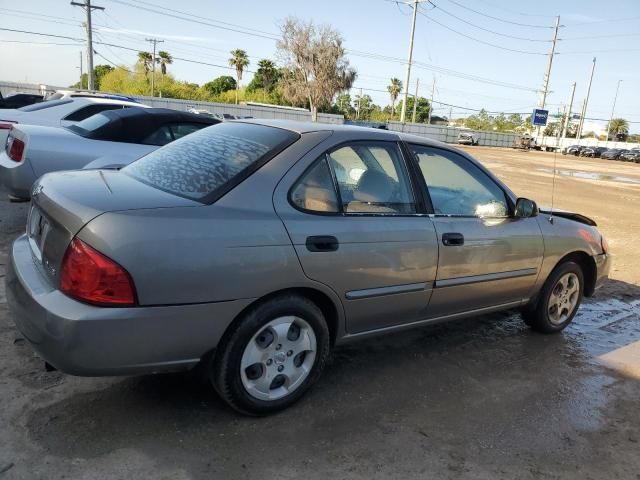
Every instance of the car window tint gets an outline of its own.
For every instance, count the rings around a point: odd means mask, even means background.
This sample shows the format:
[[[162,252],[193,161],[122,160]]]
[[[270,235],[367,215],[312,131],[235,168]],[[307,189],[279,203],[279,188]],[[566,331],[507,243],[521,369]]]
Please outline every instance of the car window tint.
[[[162,146],[166,145],[174,140],[170,127],[168,125],[164,125],[159,128],[143,139],[141,143],[149,145],[153,145]]]
[[[103,111],[125,108],[129,108],[127,106],[116,104],[93,104],[81,108],[77,110],[66,116],[63,120],[72,121],[80,121]]]
[[[304,210],[328,213],[338,213],[338,201],[328,164],[324,155],[297,181],[291,192],[291,200],[295,206]]]
[[[411,192],[407,175],[398,146],[391,142],[359,142],[348,145],[342,146],[332,151],[327,155],[334,170],[340,191],[343,210],[347,213],[376,213],[409,214],[416,212],[416,207]]]
[[[411,147],[417,157],[420,169],[425,179],[435,214],[446,215],[490,217],[504,217],[508,215],[508,205],[504,191],[487,175],[480,169],[462,156],[450,151],[412,145]]]
[[[121,171],[144,183],[174,194],[208,203],[214,201],[222,194],[244,179],[271,157],[297,140],[299,135],[291,131],[273,127],[243,123],[221,123],[210,128],[203,129],[182,138],[152,152],[126,167]]]
[[[181,123],[177,124],[173,124],[169,125],[174,138],[176,140],[185,136],[208,126],[210,126],[206,124],[190,123]]]
[[[107,116],[100,114],[96,114],[68,128],[82,135],[90,133],[107,124],[110,120]]]

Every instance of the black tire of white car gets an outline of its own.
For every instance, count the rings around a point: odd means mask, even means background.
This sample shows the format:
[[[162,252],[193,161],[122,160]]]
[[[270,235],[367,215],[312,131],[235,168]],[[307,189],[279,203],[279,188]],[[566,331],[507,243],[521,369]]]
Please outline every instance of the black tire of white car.
[[[221,341],[208,367],[209,378],[214,388],[225,402],[240,413],[256,416],[266,415],[285,409],[302,397],[306,392],[320,377],[330,353],[330,334],[323,313],[317,305],[305,297],[291,294],[273,298],[250,309],[239,318]],[[271,400],[260,399],[250,393],[245,386],[247,379],[246,366],[244,373],[242,369],[243,355],[245,355],[250,342],[257,342],[256,336],[266,329],[269,323],[284,317],[295,317],[301,319],[312,331],[316,346],[314,359],[306,378],[291,392],[279,398]],[[277,358],[269,354],[265,362],[259,364],[260,376],[265,375],[276,366]],[[284,356],[292,352],[274,352],[283,354],[283,361],[289,361]],[[276,367],[284,369],[283,364]]]
[[[556,267],[548,277],[537,298],[536,302],[524,308],[522,314],[525,321],[533,330],[543,333],[556,333],[562,331],[566,326],[570,324],[579,309],[583,297],[584,283],[584,277],[582,269],[578,264],[572,261],[566,261]],[[550,308],[549,304],[552,294],[560,279],[567,274],[574,274],[578,281],[577,296],[575,305],[572,310],[562,322],[556,322],[552,321],[549,310]]]

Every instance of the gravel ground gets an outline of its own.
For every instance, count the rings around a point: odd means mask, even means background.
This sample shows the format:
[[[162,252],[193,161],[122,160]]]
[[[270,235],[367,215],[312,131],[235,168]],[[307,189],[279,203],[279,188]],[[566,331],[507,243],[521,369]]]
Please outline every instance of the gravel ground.
[[[181,374],[115,378],[78,378],[43,370],[43,365],[14,327],[0,284],[0,479],[163,479],[260,478],[297,479],[414,478],[525,479],[554,478],[596,479],[609,478],[640,479],[640,418],[636,412],[640,395],[640,272],[633,249],[640,226],[636,208],[640,201],[640,165],[557,156],[556,207],[578,211],[596,219],[615,253],[613,279],[582,307],[573,324],[562,335],[546,336],[530,332],[515,313],[507,312],[365,340],[337,349],[321,381],[301,402],[282,414],[260,419],[241,417],[227,409],[195,374]],[[550,204],[553,154],[473,147],[469,149],[519,194]],[[4,274],[10,242],[23,231],[27,204],[10,204],[0,190],[0,277]]]

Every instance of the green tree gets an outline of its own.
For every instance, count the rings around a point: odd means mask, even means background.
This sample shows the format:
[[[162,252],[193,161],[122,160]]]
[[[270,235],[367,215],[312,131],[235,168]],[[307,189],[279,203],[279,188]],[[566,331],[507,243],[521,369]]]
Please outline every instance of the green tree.
[[[465,127],[470,129],[482,131],[486,131],[493,130],[494,123],[494,119],[490,116],[486,110],[482,109],[477,115],[472,115],[468,117],[465,121]]]
[[[173,63],[173,59],[172,57],[168,52],[164,51],[159,51],[158,53],[158,57],[156,58],[156,62],[160,65],[161,69],[161,72],[163,76],[167,74],[167,65],[169,65]]]
[[[245,50],[240,49],[236,49],[230,52],[232,57],[229,60],[229,65],[235,68],[237,81],[236,88],[236,104],[238,104],[238,90],[243,73],[245,69],[250,63],[248,56]]]
[[[395,104],[396,100],[402,89],[403,84],[402,81],[397,78],[391,78],[390,83],[387,88],[390,95],[391,105],[391,114],[395,116]]]
[[[430,107],[430,103],[428,99],[424,97],[418,97],[418,101],[416,107],[416,123],[426,123],[428,120]],[[409,96],[407,102],[406,114],[408,119],[412,119],[414,103],[416,99],[412,96]],[[402,100],[398,103],[397,110],[401,111],[403,102]]]
[[[352,101],[350,93],[344,93],[339,95],[338,95],[335,101],[334,108],[335,112],[340,113],[349,118],[353,115],[354,109],[352,106]]]
[[[615,137],[616,134],[629,134],[629,125],[628,121],[622,118],[614,118],[607,124],[607,128],[610,136]]]
[[[356,95],[353,102],[353,107],[356,113],[356,118],[365,120],[370,118],[371,113],[378,108],[374,103],[370,95],[366,94],[362,95]]]
[[[233,77],[226,75],[228,76],[221,76],[211,81],[204,84],[203,88],[212,95],[216,96],[227,91],[234,90],[238,87],[236,81]]]
[[[100,91],[100,86],[101,80],[105,75],[113,71],[115,69],[110,65],[96,65],[94,68],[94,73],[95,89]],[[88,89],[88,74],[83,72],[81,81],[76,83],[71,86],[71,88],[82,89]]]
[[[258,67],[251,81],[247,87],[247,92],[251,93],[260,90],[264,91],[262,92],[263,100],[266,100],[267,96],[273,94],[282,75],[281,71],[276,66],[273,61],[267,59],[263,59],[258,62]]]
[[[138,53],[138,64],[142,66],[142,67],[146,76],[151,71],[154,60],[152,54],[148,52],[142,51]]]
[[[278,54],[284,65],[283,77],[280,82],[284,99],[295,105],[308,104],[311,111],[311,121],[317,121],[318,109],[330,107],[335,96],[351,88],[357,76],[356,71],[351,68],[346,56],[342,35],[330,26],[316,26],[312,22],[306,23],[290,16],[281,26],[281,38],[277,43]]]

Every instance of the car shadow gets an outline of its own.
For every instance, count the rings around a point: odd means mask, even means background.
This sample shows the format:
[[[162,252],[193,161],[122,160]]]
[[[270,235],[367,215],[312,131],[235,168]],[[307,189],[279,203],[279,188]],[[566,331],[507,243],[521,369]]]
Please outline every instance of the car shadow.
[[[561,461],[568,447],[568,435],[572,442],[586,441],[583,433],[600,428],[607,419],[603,412],[622,377],[602,366],[597,359],[601,349],[613,349],[640,338],[639,312],[632,303],[640,297],[640,287],[613,280],[592,299],[587,300],[573,324],[560,335],[541,335],[528,330],[516,312],[506,312],[426,327],[369,339],[337,348],[319,384],[296,405],[279,414],[263,418],[246,417],[231,411],[195,373],[158,375],[117,379],[102,389],[69,396],[26,414],[26,426],[32,439],[50,454],[70,458],[93,458],[127,449],[141,450],[158,462],[186,470],[196,479],[217,470],[238,476],[252,466],[275,472],[282,464],[295,465],[295,472],[314,471],[308,459],[353,463],[355,469],[363,458],[375,462],[375,455],[417,455],[427,447],[448,457],[462,448],[464,458],[490,463],[500,451],[528,459],[532,451],[543,452],[550,462]],[[629,315],[620,317],[620,311],[630,305]],[[606,320],[618,315],[613,325]],[[265,462],[265,449],[271,450]]]

